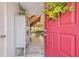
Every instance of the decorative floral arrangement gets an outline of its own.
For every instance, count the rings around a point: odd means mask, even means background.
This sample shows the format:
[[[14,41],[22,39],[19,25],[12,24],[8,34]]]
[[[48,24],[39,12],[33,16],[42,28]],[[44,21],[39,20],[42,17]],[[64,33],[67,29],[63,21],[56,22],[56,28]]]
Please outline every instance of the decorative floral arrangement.
[[[19,8],[19,15],[26,15],[26,9],[23,8],[20,4],[21,3],[18,4]]]
[[[44,28],[42,24],[40,23],[36,24],[35,26],[31,27],[31,32],[34,33],[43,34],[44,30]]]
[[[45,5],[46,6],[44,12],[48,17],[49,19],[54,20],[62,13],[65,13],[67,11],[73,11],[74,9],[74,7],[73,7],[71,2],[46,2]],[[69,4],[69,5],[68,6],[68,4]]]

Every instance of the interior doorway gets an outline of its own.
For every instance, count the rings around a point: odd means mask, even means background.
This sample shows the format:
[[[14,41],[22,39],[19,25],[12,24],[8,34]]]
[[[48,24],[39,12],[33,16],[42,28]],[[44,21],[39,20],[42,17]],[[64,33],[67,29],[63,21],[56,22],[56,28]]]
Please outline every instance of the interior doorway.
[[[31,39],[29,40],[31,40],[28,48],[27,49],[27,54],[25,55],[30,56],[31,56],[35,57],[33,56],[37,57],[35,56],[41,57],[39,56],[44,57],[44,15],[39,16],[33,15],[30,17],[29,18],[31,31]],[[31,21],[34,20],[33,22]]]
[[[15,36],[15,56],[19,56],[20,58],[20,56],[31,57],[44,57],[44,16],[42,11],[43,11],[44,6],[43,2],[41,3],[33,2],[35,3],[28,2],[30,3],[25,4],[27,3],[21,3],[22,6],[25,7],[27,6],[27,10],[31,10],[28,12],[32,12],[30,13],[26,16],[18,15],[15,16],[14,27],[15,25],[15,32],[14,30]],[[41,11],[39,14],[39,9]],[[31,4],[33,5],[30,5]],[[35,7],[32,7],[33,6]],[[35,10],[32,10],[33,9]]]

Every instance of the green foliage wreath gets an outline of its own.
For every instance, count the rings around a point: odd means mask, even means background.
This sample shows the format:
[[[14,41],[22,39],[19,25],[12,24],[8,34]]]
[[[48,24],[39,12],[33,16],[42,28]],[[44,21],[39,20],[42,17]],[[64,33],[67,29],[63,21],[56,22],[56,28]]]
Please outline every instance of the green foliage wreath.
[[[46,9],[45,7],[44,14],[46,14],[47,15],[49,19],[55,20],[59,15],[61,13],[65,13],[65,11],[71,11],[75,8],[73,7],[71,2],[46,2],[45,5]],[[71,6],[67,6],[67,3],[71,4],[69,5]]]

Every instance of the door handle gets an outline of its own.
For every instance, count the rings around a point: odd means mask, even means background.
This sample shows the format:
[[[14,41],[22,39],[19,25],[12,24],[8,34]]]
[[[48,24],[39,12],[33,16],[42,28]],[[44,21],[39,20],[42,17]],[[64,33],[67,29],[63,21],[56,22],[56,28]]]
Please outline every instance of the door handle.
[[[47,30],[45,29],[44,33],[44,37],[48,36],[47,35]]]
[[[0,35],[0,38],[5,38],[7,36],[5,35]]]

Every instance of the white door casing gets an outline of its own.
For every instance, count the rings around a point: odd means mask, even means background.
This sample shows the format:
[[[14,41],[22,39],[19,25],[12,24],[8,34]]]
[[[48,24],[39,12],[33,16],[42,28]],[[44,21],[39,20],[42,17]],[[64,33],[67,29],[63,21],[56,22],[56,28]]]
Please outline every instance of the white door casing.
[[[7,32],[7,26],[6,28],[7,24],[7,3],[5,3],[1,2],[0,5],[0,57],[6,56],[7,52],[6,54],[7,48],[6,50],[7,44],[6,45],[7,38],[6,36]]]

